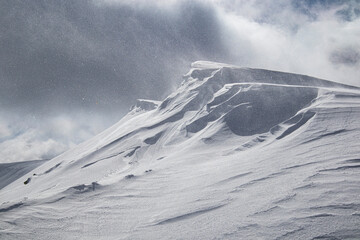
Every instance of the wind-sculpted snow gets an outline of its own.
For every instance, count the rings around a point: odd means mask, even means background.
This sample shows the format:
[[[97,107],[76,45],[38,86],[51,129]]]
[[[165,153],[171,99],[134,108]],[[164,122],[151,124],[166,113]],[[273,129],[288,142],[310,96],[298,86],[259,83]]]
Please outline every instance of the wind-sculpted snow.
[[[224,94],[215,97],[214,100],[207,104],[205,109],[199,113],[202,117],[197,119],[187,126],[187,130],[191,132],[197,132],[206,127],[208,123],[221,119],[225,122],[227,127],[234,133],[238,135],[245,136],[268,132],[273,127],[291,117],[317,97],[317,89],[311,88],[298,88],[285,86],[281,86],[261,84],[233,84],[229,86],[225,85],[223,90]],[[229,94],[226,92],[235,92]]]
[[[108,130],[34,169],[0,190],[0,239],[256,239],[333,239],[360,238],[360,192],[359,188],[360,160],[359,144],[360,132],[360,92],[358,88],[301,75],[257,69],[242,68],[230,65],[208,62],[195,62],[180,87],[163,101],[139,100],[123,119]]]
[[[158,107],[159,103],[158,101],[148,100],[142,99],[138,99],[136,103],[130,110],[133,111],[147,111],[152,110]]]

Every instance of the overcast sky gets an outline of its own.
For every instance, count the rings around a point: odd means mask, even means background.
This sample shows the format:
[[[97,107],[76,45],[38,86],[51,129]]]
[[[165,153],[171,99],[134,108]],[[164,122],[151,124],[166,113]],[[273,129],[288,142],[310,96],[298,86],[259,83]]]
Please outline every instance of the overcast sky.
[[[116,122],[125,114],[138,97],[160,100],[176,88],[193,61],[200,60],[218,61],[244,66],[300,73],[353,85],[360,86],[360,0],[223,0],[193,1],[169,0],[34,0],[30,1],[16,0],[2,0],[0,4],[0,162],[21,161],[53,157]]]

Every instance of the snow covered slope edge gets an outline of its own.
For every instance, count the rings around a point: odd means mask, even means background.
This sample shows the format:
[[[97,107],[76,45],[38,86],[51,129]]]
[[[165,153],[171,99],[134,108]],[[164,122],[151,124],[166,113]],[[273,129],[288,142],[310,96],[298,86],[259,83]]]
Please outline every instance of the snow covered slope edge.
[[[143,239],[144,234],[152,239],[201,238],[214,238],[247,239],[260,238],[281,239],[360,236],[357,226],[360,222],[359,157],[359,143],[355,140],[360,138],[360,92],[358,88],[301,75],[258,69],[242,68],[224,64],[200,61],[194,63],[181,86],[163,101],[140,100],[121,121],[97,136],[35,169],[26,179],[19,179],[0,190],[0,207],[2,235],[21,238],[39,222],[45,226],[38,234],[53,238],[50,228],[51,219],[68,219],[63,223],[64,238],[85,236],[89,239],[98,237]]]

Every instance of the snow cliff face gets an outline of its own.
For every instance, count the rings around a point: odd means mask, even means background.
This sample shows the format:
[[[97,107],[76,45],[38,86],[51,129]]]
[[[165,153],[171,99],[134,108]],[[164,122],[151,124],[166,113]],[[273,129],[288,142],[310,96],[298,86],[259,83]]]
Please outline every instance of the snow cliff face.
[[[159,239],[249,239],[340,238],[360,236],[359,226],[360,222],[359,158],[360,116],[360,92],[358,88],[306,76],[258,69],[241,68],[224,64],[200,61],[192,64],[192,68],[179,89],[161,102],[140,99],[121,121],[97,136],[37,168],[31,173],[8,185],[0,191],[1,236],[22,238],[40,222],[44,227],[34,235],[37,239],[54,237],[51,226],[61,224],[62,235],[57,237],[66,239],[79,237],[113,239],[125,238],[138,239],[148,238]]]

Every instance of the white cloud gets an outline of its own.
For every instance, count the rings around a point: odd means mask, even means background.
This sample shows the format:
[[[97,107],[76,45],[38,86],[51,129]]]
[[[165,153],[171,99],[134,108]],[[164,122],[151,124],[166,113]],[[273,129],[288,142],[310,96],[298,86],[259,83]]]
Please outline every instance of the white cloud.
[[[26,121],[18,121],[10,115],[8,119],[1,119],[0,126],[0,163],[47,159],[54,157],[72,147],[88,139],[105,128],[106,124],[97,117],[88,115],[82,113],[82,114],[52,116],[44,119],[33,119],[33,123],[29,120],[23,119]]]
[[[39,133],[36,129],[31,129],[20,135],[0,143],[1,155],[1,163],[12,162],[46,159],[55,156],[60,153],[66,150],[68,148],[65,145],[52,139],[39,139]]]
[[[309,18],[291,8],[286,4],[280,9],[281,4],[272,4],[278,7],[270,5],[275,1],[265,1],[263,5],[268,6],[268,10],[264,9],[257,1],[241,2],[241,6],[236,4],[235,10],[229,11],[229,5],[218,5],[219,18],[223,25],[224,33],[223,40],[225,44],[233,53],[232,57],[238,64],[258,68],[264,68],[310,75],[331,80],[360,86],[360,63],[356,57],[360,50],[360,18],[353,21],[343,21],[335,14],[340,7],[319,10],[315,19]],[[341,50],[339,61],[344,58],[343,64],[337,64],[331,59],[333,55]],[[351,64],[347,64],[346,60],[350,60]],[[270,10],[272,15],[268,16]],[[263,21],[258,20],[264,17]]]

